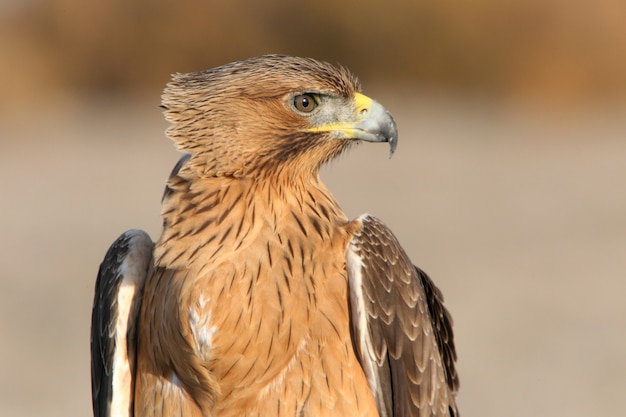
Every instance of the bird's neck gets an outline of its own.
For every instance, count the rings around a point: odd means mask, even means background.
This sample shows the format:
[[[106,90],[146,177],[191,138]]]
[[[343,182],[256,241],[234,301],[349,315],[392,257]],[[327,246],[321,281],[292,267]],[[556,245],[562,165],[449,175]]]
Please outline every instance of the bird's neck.
[[[278,176],[274,179],[232,178],[201,178],[187,179],[175,176],[168,182],[168,191],[164,199],[162,214],[164,227],[162,235],[155,249],[156,265],[171,268],[190,267],[198,257],[202,257],[201,265],[243,248],[256,240],[280,233],[284,228],[298,226],[295,231],[311,238],[331,238],[333,229],[348,222],[345,215],[333,197],[317,176]]]

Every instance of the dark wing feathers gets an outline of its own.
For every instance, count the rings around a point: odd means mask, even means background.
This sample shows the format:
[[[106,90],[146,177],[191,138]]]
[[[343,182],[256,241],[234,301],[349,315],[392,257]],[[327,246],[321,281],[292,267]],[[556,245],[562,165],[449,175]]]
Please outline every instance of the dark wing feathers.
[[[425,272],[419,268],[415,267],[416,271],[422,282],[430,312],[435,334],[446,373],[446,381],[449,387],[454,391],[458,390],[459,384],[459,379],[456,371],[455,364],[457,357],[453,337],[453,321],[449,312],[443,304],[444,299],[442,293],[439,289]]]
[[[130,230],[120,236],[109,248],[100,267],[96,283],[91,328],[91,362],[92,404],[95,417],[124,416],[132,416],[132,380],[134,369],[135,347],[135,328],[143,286],[152,254],[153,243],[149,236],[141,230]]]
[[[395,237],[387,227],[375,218],[366,215],[359,218],[362,228],[354,234],[347,251],[354,345],[376,399],[381,416],[409,416],[416,417],[457,415],[454,397],[458,384],[454,361],[456,357],[452,333],[452,322],[449,314],[442,304],[443,298],[440,292],[425,273],[413,265]]]

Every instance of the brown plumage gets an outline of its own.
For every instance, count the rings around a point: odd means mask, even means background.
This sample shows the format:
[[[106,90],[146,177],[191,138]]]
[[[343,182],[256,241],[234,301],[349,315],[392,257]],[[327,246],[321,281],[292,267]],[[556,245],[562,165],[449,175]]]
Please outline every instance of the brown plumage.
[[[151,255],[152,241],[141,231],[126,232],[110,249],[99,273],[92,323],[92,381],[95,415],[176,416],[429,416],[457,415],[454,396],[458,383],[454,367],[455,355],[450,319],[439,291],[422,271],[414,267],[391,232],[379,220],[366,215],[350,222],[317,175],[321,165],[358,141],[389,142],[393,153],[397,136],[394,120],[379,104],[360,94],[360,84],[347,70],[309,59],[266,55],[203,72],[175,75],[162,97],[165,116],[172,123],[167,133],[186,154],[172,172],[163,199],[163,232]],[[120,384],[123,375],[133,384]]]

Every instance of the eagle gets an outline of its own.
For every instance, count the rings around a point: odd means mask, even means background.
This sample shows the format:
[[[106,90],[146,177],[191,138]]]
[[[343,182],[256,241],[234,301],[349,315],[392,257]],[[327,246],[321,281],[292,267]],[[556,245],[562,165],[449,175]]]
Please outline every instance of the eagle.
[[[397,127],[390,113],[379,103],[361,93],[360,81],[345,68],[307,58],[267,54],[200,72],[175,74],[162,95],[162,108],[170,125],[166,133],[184,153],[169,177],[162,200],[162,233],[156,243],[142,230],[128,230],[111,245],[100,266],[96,282],[91,327],[91,372],[93,412],[96,417],[121,416],[151,417],[164,416],[217,417],[246,416],[412,416],[458,416],[455,398],[458,387],[451,316],[443,304],[443,295],[423,270],[413,264],[390,229],[369,213],[350,221],[319,177],[320,167],[360,141],[388,143],[393,154],[397,143]]]

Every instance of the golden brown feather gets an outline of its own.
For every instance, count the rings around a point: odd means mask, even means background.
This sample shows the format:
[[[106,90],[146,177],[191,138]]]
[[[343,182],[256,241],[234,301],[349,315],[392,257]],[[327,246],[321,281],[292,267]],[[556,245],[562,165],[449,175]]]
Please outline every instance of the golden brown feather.
[[[160,380],[163,407],[181,408],[191,400],[190,410],[223,416],[264,415],[294,415],[308,403],[308,415],[340,415],[358,410],[363,416],[375,413],[373,401],[357,397],[368,386],[351,347],[343,253],[347,244],[346,218],[316,175],[321,163],[342,151],[348,142],[327,140],[323,135],[306,134],[307,120],[284,105],[284,97],[299,92],[322,92],[349,100],[359,88],[358,81],[345,70],[311,60],[267,57],[199,73],[176,75],[164,93],[163,102],[168,120],[173,124],[167,131],[181,149],[192,155],[170,179],[163,207],[164,231],[155,248],[155,268],[146,288],[141,321],[153,324],[140,342],[138,404],[154,404],[154,388],[144,389]],[[210,317],[207,323],[203,342],[190,327],[194,317]],[[181,398],[169,405],[165,397],[171,394],[172,386],[181,386],[175,395]],[[207,352],[202,348],[209,334],[214,335]],[[333,392],[346,384],[344,393]]]
[[[383,226],[360,244],[357,238],[367,231],[363,220],[349,221],[318,176],[320,166],[360,140],[390,143],[392,152],[398,135],[392,118],[378,103],[360,94],[360,83],[348,70],[310,59],[271,55],[229,64],[209,71],[175,75],[163,94],[163,106],[170,125],[167,133],[186,154],[170,175],[163,199],[163,232],[155,246],[143,293],[138,334],[134,409],[136,416],[377,416],[391,410],[391,401],[409,401],[394,407],[412,417],[439,410],[436,415],[447,415],[447,408],[456,409],[442,375],[455,376],[453,361],[449,370],[438,369],[429,382],[414,390],[414,382],[431,374],[410,361],[420,352],[424,361],[439,366],[456,358],[451,333],[441,338],[447,345],[443,349],[433,337],[433,328],[451,331],[448,314],[434,285],[425,291],[407,257],[389,262],[386,253],[376,252],[383,246],[398,253],[397,247],[377,240],[381,236],[392,242]],[[397,308],[382,301],[379,305],[391,317],[382,324],[352,304],[363,303],[363,297],[386,297],[382,285],[406,303]],[[375,341],[378,355],[393,354],[391,369],[384,359],[373,368],[359,338],[387,337],[387,332],[395,336]],[[398,277],[389,267],[409,272],[404,281],[369,274],[358,267],[373,261],[371,270]],[[345,256],[357,245],[373,257],[350,266]],[[381,380],[408,386],[397,399],[390,390],[398,387],[376,385]],[[437,319],[433,323],[425,299],[436,307]],[[311,107],[296,106],[303,97]],[[363,281],[368,285],[364,292],[356,283]],[[389,369],[402,371],[390,376],[385,374]],[[432,399],[445,398],[445,402],[432,404]]]
[[[283,97],[299,92],[321,92],[349,100],[355,92],[360,92],[360,83],[350,72],[312,59],[277,56],[265,56],[231,64],[215,69],[196,73],[176,74],[166,88],[162,99],[166,118],[172,124],[167,133],[177,144],[180,150],[191,153],[192,157],[186,169],[194,169],[199,176],[272,176],[276,170],[293,171],[304,169],[315,170],[324,162],[343,150],[349,141],[324,141],[320,135],[301,135],[307,126],[307,119],[295,113],[284,105]]]

